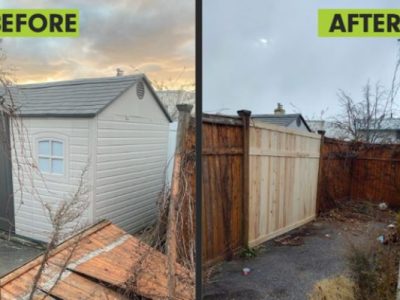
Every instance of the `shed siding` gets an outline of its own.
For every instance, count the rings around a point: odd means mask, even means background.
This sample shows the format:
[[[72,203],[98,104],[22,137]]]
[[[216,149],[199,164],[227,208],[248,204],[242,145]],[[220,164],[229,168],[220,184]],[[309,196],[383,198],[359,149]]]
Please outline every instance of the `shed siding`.
[[[55,208],[64,199],[70,199],[72,194],[77,190],[83,169],[89,165],[89,123],[92,119],[42,118],[22,118],[24,133],[20,135],[15,135],[15,141],[13,149],[17,149],[12,153],[13,169],[13,184],[15,196],[15,217],[16,233],[36,240],[47,241],[52,228],[47,212],[43,205],[48,204]],[[65,138],[65,176],[41,175],[37,168],[37,152],[36,148],[37,138],[45,138]],[[90,214],[86,211],[81,221],[83,223],[90,222]],[[86,176],[85,185],[90,192],[91,185]],[[22,169],[18,174],[17,160]],[[17,133],[15,124],[12,132]]]
[[[95,218],[99,220],[105,218],[129,232],[135,232],[154,221],[156,214],[156,204],[164,185],[168,146],[168,139],[169,123],[162,111],[147,88],[143,99],[139,100],[136,95],[136,86],[133,86],[100,114],[97,119],[97,138],[96,175]]]

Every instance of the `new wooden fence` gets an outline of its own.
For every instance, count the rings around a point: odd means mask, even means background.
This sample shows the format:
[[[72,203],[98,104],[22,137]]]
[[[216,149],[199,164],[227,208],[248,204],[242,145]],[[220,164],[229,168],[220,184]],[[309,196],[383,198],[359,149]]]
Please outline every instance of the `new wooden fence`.
[[[327,138],[323,141],[322,151],[321,170],[319,178],[318,201],[319,212],[335,206],[337,202],[348,200],[360,201],[385,202],[393,206],[400,207],[400,145],[393,145],[371,144],[345,142]]]
[[[250,184],[249,207],[249,229],[248,240],[249,246],[254,246],[312,220],[316,215],[316,201],[321,138],[319,135],[257,122],[250,127]]]
[[[324,138],[322,142],[319,135],[297,131],[260,122],[254,122],[245,117],[233,117],[210,115],[203,115],[202,194],[203,258],[205,263],[209,264],[222,259],[230,259],[237,250],[246,246],[254,246],[312,220],[317,212],[333,206],[339,201],[350,199],[380,202],[384,201],[395,206],[400,206],[400,145],[368,145],[360,143],[350,143]],[[195,192],[194,167],[193,162],[185,170],[187,182],[192,185],[191,192]],[[191,126],[188,134],[192,137],[187,140],[186,147],[189,154],[194,152],[194,126]]]
[[[271,125],[260,122],[253,123],[244,112],[240,117],[233,117],[204,114],[202,130],[203,139],[202,160],[202,227],[202,252],[204,263],[211,264],[219,260],[231,259],[237,250],[247,246],[254,246],[307,222],[314,218],[316,198],[320,142],[320,136]],[[194,183],[194,173],[186,170],[188,181]],[[194,149],[194,139],[188,139],[187,149]],[[194,135],[193,128],[188,134]]]

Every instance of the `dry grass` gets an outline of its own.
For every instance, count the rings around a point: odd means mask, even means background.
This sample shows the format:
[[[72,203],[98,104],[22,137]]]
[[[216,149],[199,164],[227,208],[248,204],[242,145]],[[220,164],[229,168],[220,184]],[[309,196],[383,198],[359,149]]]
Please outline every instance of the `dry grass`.
[[[340,202],[336,208],[323,215],[323,218],[328,221],[337,222],[343,226],[345,230],[350,232],[352,238],[348,239],[348,248],[345,257],[349,273],[349,278],[353,287],[353,298],[332,298],[326,291],[333,290],[329,286],[337,285],[339,290],[343,282],[329,280],[326,282],[322,281],[317,284],[313,291],[313,299],[332,299],[383,300],[396,299],[396,293],[400,252],[400,245],[398,237],[400,232],[400,215],[389,209],[383,210],[379,210],[378,205],[368,202],[354,201]],[[387,225],[397,223],[397,232],[389,227],[369,226],[377,222],[379,222]],[[366,239],[354,239],[354,236],[362,236],[368,235]],[[376,239],[382,235],[384,238],[384,245]]]
[[[351,277],[354,282],[355,286],[354,290],[356,299],[363,300],[373,300],[377,299],[384,300],[390,300],[395,299],[397,286],[398,272],[400,249],[399,245],[390,243],[385,246],[376,241],[376,237],[374,234],[368,242],[360,244],[352,244],[349,248],[347,256],[347,261]]]
[[[316,283],[310,295],[309,296],[309,300],[355,300],[354,289],[354,284],[348,277],[342,276],[337,277],[324,279]]]

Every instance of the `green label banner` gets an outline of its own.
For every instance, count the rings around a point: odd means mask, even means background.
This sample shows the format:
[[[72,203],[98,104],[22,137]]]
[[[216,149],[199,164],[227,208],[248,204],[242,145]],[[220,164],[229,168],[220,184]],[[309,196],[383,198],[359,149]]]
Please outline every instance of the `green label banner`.
[[[318,36],[321,37],[400,37],[400,9],[318,9]]]
[[[79,29],[79,9],[0,9],[0,37],[78,37],[80,32]]]

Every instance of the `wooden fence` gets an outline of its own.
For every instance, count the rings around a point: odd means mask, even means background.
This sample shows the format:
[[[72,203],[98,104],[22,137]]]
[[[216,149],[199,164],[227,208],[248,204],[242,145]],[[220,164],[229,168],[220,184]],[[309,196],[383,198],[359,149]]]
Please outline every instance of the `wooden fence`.
[[[225,259],[229,260],[242,247],[257,245],[266,240],[290,230],[312,219],[315,215],[315,207],[318,171],[320,140],[318,135],[300,132],[259,122],[253,123],[244,110],[239,117],[233,117],[204,114],[202,129],[203,140],[202,147],[202,251],[203,261],[208,264]],[[190,182],[194,184],[194,173],[186,170],[186,176]],[[194,139],[188,139],[187,150],[194,150]],[[194,135],[193,127],[188,135]]]
[[[249,229],[248,240],[249,246],[254,246],[312,220],[316,215],[316,201],[321,138],[319,135],[257,122],[250,127],[250,184],[249,207]]]
[[[247,246],[254,246],[312,220],[318,212],[333,206],[339,201],[350,199],[380,202],[384,201],[395,206],[400,206],[400,145],[369,145],[358,143],[349,143],[325,138],[321,140],[319,135],[301,132],[260,122],[254,122],[245,116],[235,117],[204,115],[203,120],[202,189],[202,224],[203,228],[202,245],[203,261],[207,264],[224,259],[230,259],[239,248]],[[185,171],[188,183],[192,184],[191,192],[195,192],[194,167],[193,163],[188,165]],[[194,126],[191,125],[186,145],[188,152],[194,153]]]
[[[324,138],[322,147],[321,170],[319,178],[318,199],[318,210],[321,211],[334,207],[337,202],[347,200],[381,202],[385,202],[393,206],[400,207],[400,145],[389,145],[375,144],[353,143],[345,142],[327,138]]]
[[[202,193],[203,197],[202,202],[202,217],[203,233],[202,237],[203,259],[209,263],[223,259],[230,259],[233,255],[243,244],[243,143],[244,141],[242,120],[234,118],[204,115],[202,132],[203,138],[202,149]]]

